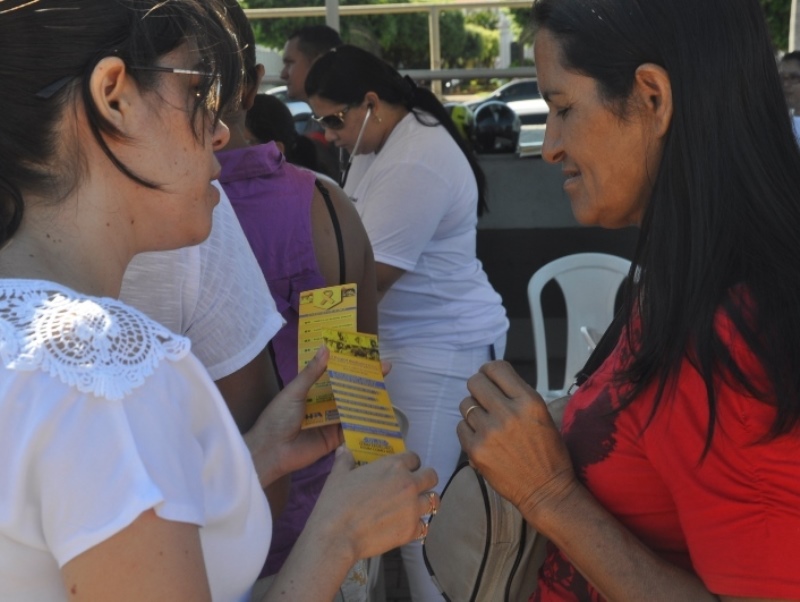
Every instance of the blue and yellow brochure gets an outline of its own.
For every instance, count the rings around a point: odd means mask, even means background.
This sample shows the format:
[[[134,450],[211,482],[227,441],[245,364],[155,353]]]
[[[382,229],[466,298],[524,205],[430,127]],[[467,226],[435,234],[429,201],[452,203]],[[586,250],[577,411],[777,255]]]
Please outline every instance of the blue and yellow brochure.
[[[323,332],[327,329],[356,332],[357,328],[357,284],[345,284],[300,292],[298,331],[298,370],[302,370],[313,357],[323,342]],[[310,389],[306,403],[306,414],[301,428],[309,428],[339,423],[339,418],[328,375],[324,374]]]
[[[323,335],[325,343],[329,350],[328,374],[344,436],[346,445],[351,451],[357,464],[364,464],[384,456],[404,451],[405,447],[400,427],[384,383],[378,347],[378,340],[375,335],[337,330],[326,330]]]

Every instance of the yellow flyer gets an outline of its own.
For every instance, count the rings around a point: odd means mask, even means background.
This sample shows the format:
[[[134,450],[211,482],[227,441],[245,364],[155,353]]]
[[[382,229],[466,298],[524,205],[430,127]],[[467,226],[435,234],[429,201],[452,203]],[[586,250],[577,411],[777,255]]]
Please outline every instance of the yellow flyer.
[[[328,373],[347,447],[351,450],[357,464],[363,464],[387,455],[404,451],[405,447],[400,427],[384,384],[376,336],[362,333],[326,330],[324,334],[325,343],[329,350]]]
[[[330,329],[355,332],[357,328],[357,284],[346,284],[305,291],[300,294],[298,330],[298,369],[302,370],[313,357],[323,342],[323,330]],[[338,423],[339,419],[328,376],[325,374],[313,385],[308,394],[306,414],[303,424],[303,429]]]

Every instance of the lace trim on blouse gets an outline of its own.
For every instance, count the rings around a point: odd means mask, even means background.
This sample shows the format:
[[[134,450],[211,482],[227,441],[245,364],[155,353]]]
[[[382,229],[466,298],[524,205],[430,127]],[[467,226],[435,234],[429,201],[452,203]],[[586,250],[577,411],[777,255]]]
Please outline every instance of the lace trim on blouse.
[[[111,400],[119,400],[144,383],[163,359],[178,360],[187,355],[191,345],[189,339],[175,334],[136,310],[114,299],[85,296],[54,283],[42,281],[0,280],[0,358],[7,369],[22,371],[41,370],[84,393],[89,393]]]

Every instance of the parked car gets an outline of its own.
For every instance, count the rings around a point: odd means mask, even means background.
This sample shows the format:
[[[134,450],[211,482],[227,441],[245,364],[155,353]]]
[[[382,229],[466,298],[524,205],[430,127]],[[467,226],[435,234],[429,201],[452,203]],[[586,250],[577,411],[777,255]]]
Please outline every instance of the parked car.
[[[465,103],[473,110],[485,102],[495,100],[508,103],[509,102],[541,98],[538,86],[538,80],[535,78],[523,78],[513,80],[499,87],[489,95]]]
[[[499,101],[504,102],[518,114],[522,125],[540,125],[545,123],[548,111],[547,105],[541,97],[537,78],[522,78],[513,80],[501,86],[487,96],[465,103],[474,111],[483,104],[490,101]]]
[[[549,110],[545,101],[541,98],[533,98],[535,99],[520,100],[507,102],[506,104],[517,113],[520,118],[522,125],[545,125]]]

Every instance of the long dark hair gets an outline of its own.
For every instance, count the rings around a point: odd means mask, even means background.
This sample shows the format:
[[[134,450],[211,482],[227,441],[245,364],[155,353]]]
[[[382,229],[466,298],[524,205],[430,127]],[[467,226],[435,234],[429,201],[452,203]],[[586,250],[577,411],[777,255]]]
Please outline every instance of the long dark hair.
[[[241,61],[226,19],[213,0],[6,0],[0,4],[0,244],[10,238],[18,228],[24,211],[23,193],[44,194],[55,200],[64,196],[75,186],[83,165],[78,140],[75,153],[65,151],[57,129],[65,110],[81,97],[89,125],[97,142],[114,165],[130,178],[150,188],[157,188],[158,184],[145,181],[132,172],[113,155],[103,136],[120,139],[124,136],[115,126],[101,117],[90,93],[89,77],[98,62],[108,56],[121,57],[142,89],[154,89],[164,74],[132,68],[153,66],[159,57],[176,49],[189,40],[195,41],[203,63],[203,69],[221,80],[221,103],[223,107],[237,95],[241,77]],[[206,108],[214,78],[210,78],[201,85],[190,120],[195,125],[198,112]],[[206,131],[195,128],[195,133],[199,138]]]
[[[656,407],[676,377],[682,361],[687,358],[705,382],[710,414],[706,443],[706,452],[714,435],[717,397],[714,393],[721,379],[778,409],[769,435],[777,436],[794,428],[800,418],[800,272],[800,152],[793,135],[762,10],[756,0],[668,0],[656,3],[627,0],[534,0],[533,24],[552,33],[561,47],[564,67],[595,79],[602,98],[622,116],[632,89],[635,71],[643,63],[659,64],[669,73],[674,111],[651,198],[645,211],[633,264],[631,281],[622,311],[609,332],[619,332],[635,313],[640,316],[641,332],[628,338],[634,356],[618,379],[632,385],[622,397],[629,404],[647,387],[657,383]],[[728,316],[765,372],[766,379],[755,377],[722,341],[715,320],[720,310]]]
[[[487,183],[485,175],[475,155],[458,131],[447,110],[430,90],[418,86],[409,78],[405,78],[389,64],[367,51],[351,45],[343,45],[320,56],[311,67],[305,82],[305,90],[308,97],[316,95],[334,102],[345,104],[361,103],[367,92],[373,91],[383,102],[403,106],[414,114],[418,122],[427,126],[434,125],[419,112],[426,112],[444,127],[467,158],[478,185],[478,216],[487,208],[485,196]]]

